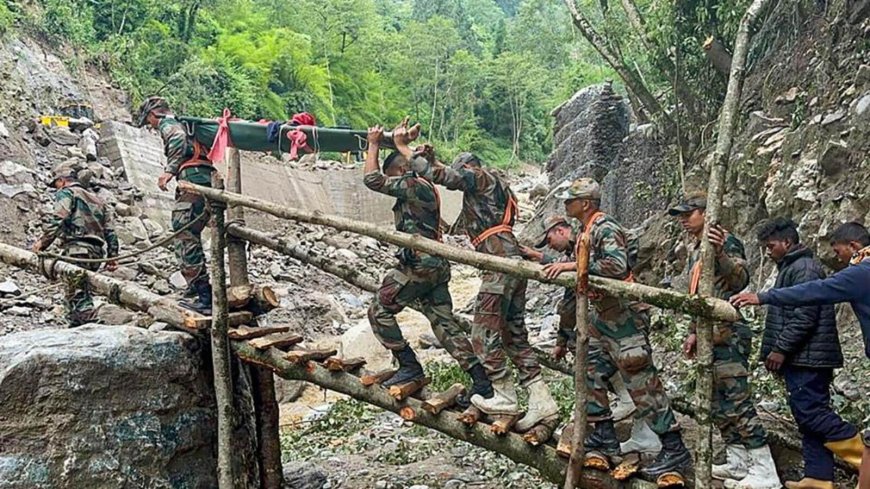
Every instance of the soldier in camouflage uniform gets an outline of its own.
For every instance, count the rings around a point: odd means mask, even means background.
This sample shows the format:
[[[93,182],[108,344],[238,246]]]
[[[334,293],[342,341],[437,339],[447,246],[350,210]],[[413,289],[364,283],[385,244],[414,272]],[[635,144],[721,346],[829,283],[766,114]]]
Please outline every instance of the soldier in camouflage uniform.
[[[526,280],[509,275],[487,271],[482,274],[482,282],[475,306],[475,314],[472,330],[472,343],[476,354],[482,360],[493,385],[494,395],[488,399],[481,396],[472,396],[472,403],[486,414],[514,415],[519,413],[516,391],[507,368],[506,356],[510,358],[519,372],[520,382],[529,389],[529,410],[516,426],[517,431],[526,431],[542,420],[558,414],[558,408],[542,378],[540,365],[528,341],[528,332],[524,323]],[[492,170],[482,168],[480,160],[472,153],[461,153],[449,167],[436,162],[433,155],[413,158],[411,166],[417,173],[449,189],[463,191],[463,206],[460,218],[461,225],[478,252],[518,259],[522,257],[519,244],[512,230],[517,214],[516,199],[505,179]]]
[[[752,402],[749,385],[749,356],[751,352],[752,331],[744,321],[738,321],[730,324],[716,323],[713,327],[714,394],[712,416],[726,443],[727,463],[713,466],[713,476],[730,483],[741,481],[732,487],[760,489],[781,487],[766,439],[766,434]],[[718,225],[710,226],[708,238],[716,250],[714,293],[716,297],[726,300],[746,287],[750,277],[743,245],[738,238]],[[668,210],[670,215],[676,217],[684,228],[694,239],[687,265],[690,280],[688,293],[697,294],[701,274],[700,261],[700,245],[705,225],[706,194],[699,192],[687,195],[678,205]],[[684,344],[684,353],[690,358],[694,357],[697,339],[695,332],[697,324],[693,322],[690,334]]]
[[[207,159],[206,150],[186,131],[185,127],[172,113],[165,99],[154,96],[145,100],[140,108],[137,124],[140,128],[147,123],[152,128],[158,130],[164,143],[164,150],[167,161],[163,173],[159,178],[157,187],[166,192],[169,181],[173,178],[203,186],[211,186],[211,174],[214,170],[212,163]],[[176,232],[189,225],[187,229],[176,237],[174,249],[180,264],[181,271],[189,287],[196,295],[198,299],[190,303],[182,301],[182,304],[204,314],[210,314],[212,298],[212,292],[206,265],[201,235],[209,219],[209,213],[204,196],[191,192],[186,192],[176,189],[175,196],[176,203],[172,213],[172,230]]]
[[[392,378],[382,384],[387,387],[419,379],[424,376],[423,370],[410,346],[404,339],[395,316],[413,302],[428,319],[436,336],[444,347],[471,376],[474,382],[470,393],[491,396],[491,385],[481,364],[475,355],[468,337],[452,314],[452,299],[448,288],[451,272],[449,263],[446,259],[403,247],[398,254],[400,264],[386,275],[368,313],[369,321],[375,335],[383,345],[391,351],[401,367]],[[436,186],[408,170],[408,158],[413,156],[407,144],[407,132],[402,125],[393,132],[393,140],[399,150],[390,154],[383,163],[382,172],[378,168],[378,153],[383,132],[383,127],[375,126],[368,130],[368,150],[364,172],[364,183],[369,189],[397,198],[393,208],[396,230],[440,241],[440,199]]]
[[[56,239],[60,239],[63,256],[81,259],[100,259],[106,257],[111,258],[117,256],[119,251],[119,243],[112,226],[111,216],[105,204],[94,194],[84,189],[78,181],[79,168],[73,164],[61,163],[54,168],[50,187],[56,188],[54,212],[44,233],[32,246],[32,250],[37,253],[49,247]],[[65,301],[68,323],[74,327],[94,320],[96,313],[87,279],[84,275],[68,279]],[[99,270],[99,263],[78,263],[72,260],[73,264],[92,271]],[[117,268],[116,261],[106,261],[106,270],[111,271]]]
[[[587,380],[590,391],[590,400],[587,409],[589,421],[594,424],[594,430],[588,434],[584,443],[591,456],[602,460],[609,465],[609,457],[619,454],[619,445],[607,397],[607,380],[619,371],[638,409],[637,415],[646,419],[653,431],[661,437],[662,448],[655,460],[641,471],[647,476],[655,478],[670,472],[681,473],[691,465],[691,457],[682,440],[680,429],[652,359],[652,350],[645,333],[649,320],[647,306],[616,297],[595,295],[591,298],[590,319],[590,343]],[[614,219],[599,210],[601,195],[599,183],[591,179],[583,177],[558,193],[556,197],[565,200],[566,213],[582,222],[584,231],[590,238],[589,274],[620,280],[633,281],[628,255],[627,233]],[[576,271],[576,261],[550,264],[544,270],[550,278],[567,271]]]

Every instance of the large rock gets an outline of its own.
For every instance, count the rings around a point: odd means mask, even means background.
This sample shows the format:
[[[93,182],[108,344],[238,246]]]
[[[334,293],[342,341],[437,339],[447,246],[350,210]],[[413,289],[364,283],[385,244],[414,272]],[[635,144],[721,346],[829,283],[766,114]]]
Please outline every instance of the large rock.
[[[86,326],[74,329],[42,329],[4,336],[0,346],[0,488],[106,488],[129,487],[171,488],[216,488],[215,419],[211,385],[196,340],[186,334],[170,332],[150,332],[139,328]]]
[[[340,339],[340,355],[344,358],[364,357],[367,361],[366,368],[373,371],[383,370],[390,367],[392,362],[392,356],[389,351],[383,347],[374,335],[367,319],[364,319],[344,333]]]

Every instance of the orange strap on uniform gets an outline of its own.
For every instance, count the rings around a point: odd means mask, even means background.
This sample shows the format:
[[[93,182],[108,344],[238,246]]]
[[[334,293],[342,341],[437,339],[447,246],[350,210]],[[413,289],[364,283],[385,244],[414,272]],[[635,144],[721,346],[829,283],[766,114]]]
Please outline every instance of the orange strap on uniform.
[[[599,219],[605,216],[605,213],[600,211],[596,211],[586,223],[584,223],[584,229],[583,234],[586,236],[591,238],[592,225],[594,223]],[[634,283],[635,281],[632,271],[630,271],[627,277],[622,280],[626,282]],[[579,247],[580,240],[577,240],[577,244],[575,246]],[[575,255],[578,251],[575,247]]]
[[[496,234],[504,232],[512,232],[512,227],[511,222],[517,214],[517,203],[512,194],[509,196],[502,222],[495,226],[488,228],[470,242],[476,247],[488,238]]]
[[[691,274],[689,288],[689,295],[693,295],[697,293],[699,286],[701,275],[701,262],[700,257],[697,262],[693,266],[691,270]]]
[[[439,222],[436,228],[436,241],[442,241],[442,236],[440,223],[441,221],[440,217],[441,201],[440,193],[437,187],[430,181],[423,178],[418,177],[418,181],[422,182],[433,190],[436,199],[437,213],[439,217]]]
[[[202,159],[203,153],[202,145],[198,141],[194,139],[194,153],[192,157],[181,164],[178,169],[179,174],[183,170],[187,168],[195,166],[199,166],[206,162],[211,166],[211,163],[206,159]]]

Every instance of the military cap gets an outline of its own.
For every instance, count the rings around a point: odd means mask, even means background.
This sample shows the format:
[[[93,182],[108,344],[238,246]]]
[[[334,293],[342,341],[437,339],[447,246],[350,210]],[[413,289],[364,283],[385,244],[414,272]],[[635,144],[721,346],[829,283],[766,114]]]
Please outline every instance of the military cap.
[[[456,156],[452,162],[451,166],[454,170],[458,170],[466,164],[475,164],[481,167],[481,161],[477,156],[472,153],[468,152],[463,152]]]
[[[668,211],[669,216],[675,216],[699,209],[705,210],[707,206],[707,198],[705,193],[701,192],[686,194],[678,204],[672,207]]]
[[[581,178],[576,180],[556,194],[556,198],[563,200],[583,199],[590,200],[601,200],[601,190],[598,182],[591,178]]]
[[[51,173],[51,177],[48,183],[48,187],[53,187],[55,182],[59,179],[78,179],[78,172],[84,168],[79,162],[73,161],[64,161],[54,166]]]
[[[551,230],[559,226],[570,226],[570,224],[565,217],[556,215],[548,218],[545,222],[545,227],[543,232],[537,237],[535,247],[539,248],[547,245],[548,237]]]
[[[161,109],[169,110],[169,103],[162,97],[156,96],[152,96],[145,99],[140,106],[136,122],[136,127],[142,127],[145,123],[148,115],[152,110]]]

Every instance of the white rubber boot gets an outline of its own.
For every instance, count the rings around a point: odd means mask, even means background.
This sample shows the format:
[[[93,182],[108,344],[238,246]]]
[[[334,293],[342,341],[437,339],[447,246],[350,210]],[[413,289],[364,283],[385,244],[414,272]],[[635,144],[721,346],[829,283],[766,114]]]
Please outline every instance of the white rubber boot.
[[[516,427],[516,431],[523,433],[529,430],[541,421],[552,416],[558,415],[559,411],[556,403],[552,397],[548,388],[542,377],[538,376],[528,385],[529,393],[529,407],[527,412],[524,417],[517,422]]]
[[[729,479],[737,481],[743,479],[748,475],[749,469],[750,455],[748,450],[741,444],[730,444],[726,446],[726,464],[714,464],[712,467],[712,477],[719,480],[727,480]]]
[[[630,438],[620,444],[620,450],[622,454],[636,453],[655,454],[659,453],[662,449],[662,445],[658,435],[651,429],[646,421],[642,419],[634,419]]]
[[[520,413],[516,391],[511,376],[505,374],[502,378],[492,381],[492,385],[494,393],[491,398],[485,398],[477,394],[471,397],[471,403],[486,414],[495,415],[516,415]]]
[[[747,450],[750,456],[748,475],[740,481],[736,481],[728,479],[724,481],[725,489],[781,489],[782,485],[778,476],[773,458],[768,445],[755,449]]]
[[[636,411],[636,407],[620,375],[616,374],[609,380],[617,397],[616,402],[611,404],[612,419],[616,422],[629,418]]]

